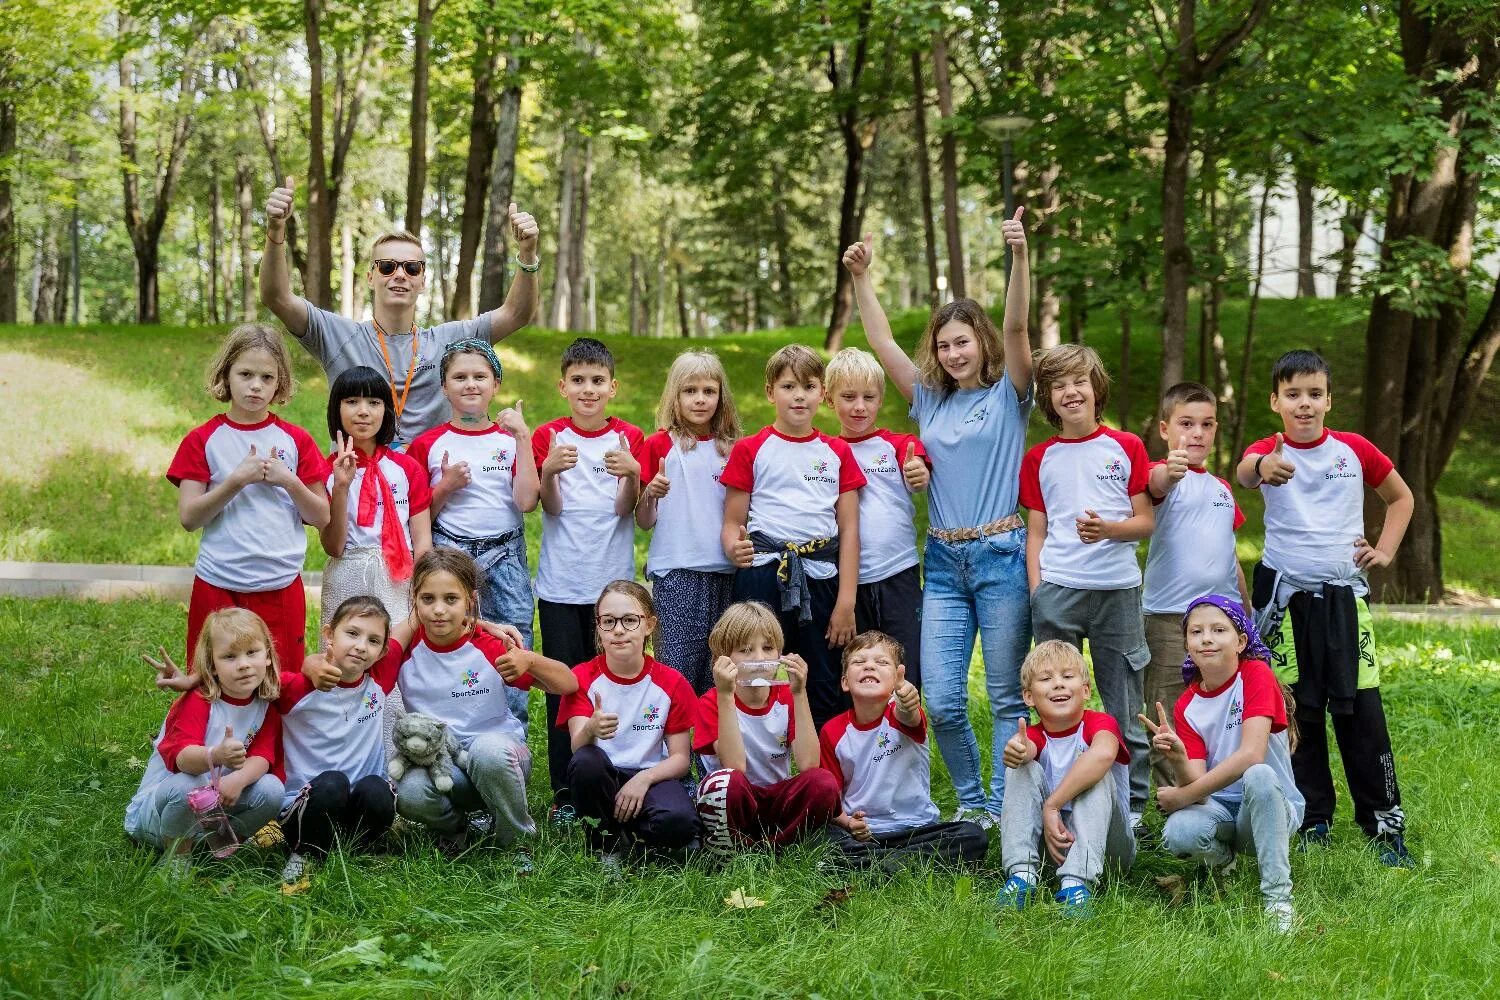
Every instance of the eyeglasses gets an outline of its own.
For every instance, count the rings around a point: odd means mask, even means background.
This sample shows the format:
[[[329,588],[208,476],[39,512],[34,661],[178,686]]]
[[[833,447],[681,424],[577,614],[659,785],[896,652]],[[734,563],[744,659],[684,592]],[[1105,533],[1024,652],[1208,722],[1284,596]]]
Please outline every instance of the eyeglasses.
[[[622,616],[603,615],[596,618],[596,624],[601,631],[609,632],[614,630],[617,624],[629,633],[639,629],[644,619],[642,615],[629,614]]]
[[[372,262],[381,276],[392,276],[398,267],[404,269],[407,275],[413,277],[421,276],[425,269],[425,261],[400,261],[392,259],[377,259]]]

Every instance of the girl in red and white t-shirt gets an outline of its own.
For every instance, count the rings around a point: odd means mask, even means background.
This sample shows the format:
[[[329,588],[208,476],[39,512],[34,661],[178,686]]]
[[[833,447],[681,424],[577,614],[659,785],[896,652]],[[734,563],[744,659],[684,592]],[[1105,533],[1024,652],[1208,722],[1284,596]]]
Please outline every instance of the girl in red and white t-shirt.
[[[1176,776],[1176,786],[1157,787],[1158,808],[1167,815],[1162,844],[1170,853],[1215,867],[1227,865],[1239,851],[1255,851],[1266,913],[1280,930],[1291,930],[1293,919],[1289,857],[1289,840],[1301,823],[1305,803],[1292,774],[1289,696],[1266,663],[1269,655],[1244,610],[1233,600],[1217,595],[1201,597],[1190,603],[1182,623],[1189,656],[1183,667],[1189,686],[1176,704],[1171,723],[1159,703],[1156,722],[1140,717],[1151,732],[1153,747]]]
[[[306,552],[305,522],[321,530],[329,521],[330,507],[323,483],[330,469],[308,432],[268,412],[271,404],[289,401],[294,388],[287,350],[279,333],[264,324],[244,324],[231,331],[209,367],[208,391],[217,401],[230,403],[229,411],[192,430],[181,443],[167,471],[167,479],[179,489],[179,520],[187,531],[203,529],[188,612],[187,650],[190,661],[203,621],[211,611],[228,607],[248,608],[265,621],[281,662],[301,663],[305,649],[305,598],[300,575]]]
[[[729,604],[735,569],[721,548],[720,536],[725,490],[719,479],[741,428],[725,370],[716,355],[707,351],[687,351],[678,356],[669,370],[656,415],[658,431],[645,439],[641,478],[643,485],[635,516],[638,527],[653,531],[645,570],[662,617],[654,649],[660,660],[682,673],[700,696],[713,686],[707,636]]]
[[[167,851],[163,859],[177,875],[187,875],[187,856],[201,833],[187,795],[197,788],[216,782],[222,803],[238,836],[247,838],[279,812],[283,793],[278,756],[280,718],[272,703],[279,693],[278,660],[267,625],[257,615],[242,608],[217,609],[204,617],[189,663],[195,688],[182,693],[170,707],[138,789],[125,811],[125,831],[132,839]],[[166,675],[177,673],[169,658],[156,665]]]
[[[658,624],[650,594],[644,587],[627,579],[607,584],[595,605],[596,636],[603,653],[573,669],[578,688],[559,705],[558,725],[567,727],[574,752],[567,769],[568,788],[592,848],[604,851],[607,863],[616,864],[620,853],[633,846],[666,849],[686,848],[697,832],[696,810],[681,780],[688,773],[695,698],[691,687],[681,674],[645,653],[645,645]]]

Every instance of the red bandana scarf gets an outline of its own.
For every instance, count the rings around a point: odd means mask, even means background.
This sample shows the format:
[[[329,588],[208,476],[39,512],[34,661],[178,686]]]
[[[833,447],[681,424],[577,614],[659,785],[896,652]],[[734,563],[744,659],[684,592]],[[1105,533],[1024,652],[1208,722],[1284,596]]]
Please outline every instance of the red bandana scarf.
[[[413,568],[412,555],[399,521],[392,489],[380,465],[380,459],[389,453],[386,447],[378,446],[373,456],[367,458],[362,454],[358,454],[358,464],[365,472],[361,485],[355,523],[364,528],[373,527],[378,499],[384,505],[380,534],[382,555],[392,580],[399,583],[411,578]]]

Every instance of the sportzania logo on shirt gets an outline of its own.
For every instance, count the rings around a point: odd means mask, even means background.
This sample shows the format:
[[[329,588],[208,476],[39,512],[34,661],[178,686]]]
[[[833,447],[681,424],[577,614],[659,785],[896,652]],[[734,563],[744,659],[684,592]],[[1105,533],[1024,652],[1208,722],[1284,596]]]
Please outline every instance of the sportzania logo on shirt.
[[[1242,722],[1242,704],[1238,698],[1232,696],[1228,709],[1226,718],[1225,729],[1229,730],[1240,726]]]
[[[892,453],[888,451],[883,451],[874,457],[872,464],[866,471],[873,473],[889,473],[898,471],[892,460]]]
[[[1216,508],[1232,508],[1233,504],[1232,497],[1228,491],[1221,488],[1216,497],[1212,502],[1212,506]]]
[[[378,700],[373,692],[368,692],[361,703],[362,708],[366,710],[372,710],[378,707]]]
[[[1340,456],[1334,466],[1334,470],[1325,474],[1325,479],[1330,480],[1348,478],[1350,479],[1357,478],[1357,474],[1349,470],[1349,463],[1347,457]]]
[[[1105,470],[1103,474],[1096,474],[1096,478],[1101,481],[1126,482],[1123,463],[1118,459],[1113,459],[1105,466]]]
[[[496,448],[492,453],[492,458],[495,462],[503,465],[510,457],[510,453],[508,449],[502,448]]]
[[[631,726],[632,731],[647,731],[656,729],[661,716],[661,709],[656,703],[648,703],[642,713],[642,722]]]
[[[812,482],[820,482],[831,483],[835,481],[827,475],[831,464],[825,460],[815,460],[811,466],[812,474],[804,476],[805,481]]]
[[[987,407],[981,406],[966,417],[963,421],[964,425],[977,422],[984,420],[987,415]]]
[[[883,730],[878,734],[876,741],[876,752],[871,759],[871,764],[876,763],[893,755],[902,749],[902,743],[887,731]]]
[[[461,682],[466,687],[472,688],[479,683],[479,674],[477,669],[473,669],[464,671]]]

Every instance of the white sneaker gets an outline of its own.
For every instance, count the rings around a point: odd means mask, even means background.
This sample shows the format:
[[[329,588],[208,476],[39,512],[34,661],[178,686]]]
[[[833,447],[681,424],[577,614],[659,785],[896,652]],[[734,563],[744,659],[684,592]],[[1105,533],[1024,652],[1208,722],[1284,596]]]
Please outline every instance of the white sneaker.
[[[1295,914],[1293,906],[1290,900],[1269,903],[1265,908],[1265,915],[1275,929],[1282,934],[1290,933],[1294,930],[1295,922]]]
[[[307,859],[299,853],[293,852],[289,856],[282,870],[282,883],[291,884],[298,882],[304,875],[308,864]]]

